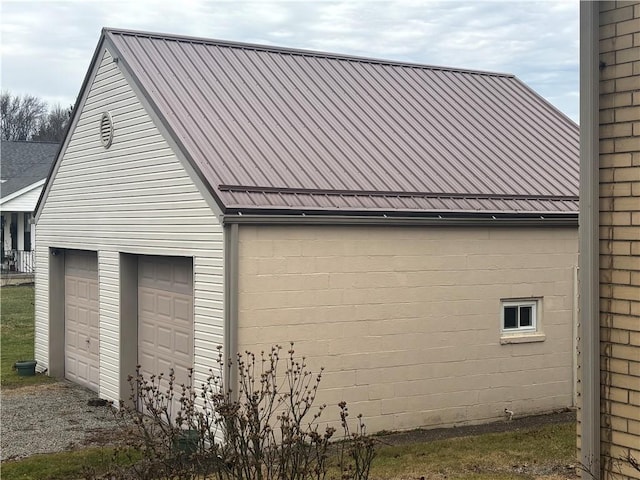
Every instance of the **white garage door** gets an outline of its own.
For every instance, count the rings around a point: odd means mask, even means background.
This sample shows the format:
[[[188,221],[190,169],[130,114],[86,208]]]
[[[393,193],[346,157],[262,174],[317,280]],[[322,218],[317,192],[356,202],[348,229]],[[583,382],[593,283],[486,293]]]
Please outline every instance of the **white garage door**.
[[[162,373],[167,375],[172,367],[175,371],[177,384],[186,383],[188,371],[193,365],[193,283],[192,262],[191,258],[140,256],[138,262],[138,362],[145,376]]]
[[[96,252],[69,251],[65,252],[65,378],[96,391],[99,387],[99,306],[98,265]]]

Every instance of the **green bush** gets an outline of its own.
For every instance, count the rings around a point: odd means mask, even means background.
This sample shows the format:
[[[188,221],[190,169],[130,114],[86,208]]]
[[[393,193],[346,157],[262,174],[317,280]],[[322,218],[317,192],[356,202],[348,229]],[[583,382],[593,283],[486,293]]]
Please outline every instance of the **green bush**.
[[[357,419],[354,432],[350,428],[346,403],[339,403],[339,415],[342,435],[336,438],[336,429],[330,426],[321,427],[320,419],[327,405],[313,406],[323,373],[314,374],[308,370],[304,358],[296,358],[292,345],[283,361],[279,345],[257,356],[250,352],[237,355],[238,392],[225,385],[222,373],[232,364],[225,366],[219,349],[216,368],[212,369],[205,383],[195,388],[189,371],[189,384],[176,386],[174,373],[146,378],[137,370],[135,377],[130,378],[131,394],[128,402],[121,402],[117,415],[131,433],[115,454],[120,460],[124,454],[132,457],[131,467],[114,466],[101,478],[172,479],[265,480],[323,480],[329,476],[344,479],[367,480],[374,455],[373,441],[367,435],[361,416]],[[88,479],[97,477],[87,472]]]

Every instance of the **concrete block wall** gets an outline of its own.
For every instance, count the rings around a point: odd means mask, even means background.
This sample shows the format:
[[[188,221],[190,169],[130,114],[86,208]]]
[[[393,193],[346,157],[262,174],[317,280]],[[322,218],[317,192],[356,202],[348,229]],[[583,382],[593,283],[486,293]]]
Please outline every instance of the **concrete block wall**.
[[[265,352],[275,343],[287,348],[291,340],[314,371],[325,368],[319,401],[330,405],[346,399],[353,415],[363,413],[370,432],[484,422],[504,418],[505,407],[521,415],[568,407],[573,401],[573,358],[574,282],[577,257],[577,228],[470,228],[318,226],[239,227],[239,297],[238,342],[240,351]],[[540,334],[522,343],[506,343],[501,335],[501,299],[539,297],[541,318]]]
[[[601,449],[605,478],[629,478],[640,479],[640,472],[618,459],[631,455],[640,461],[640,2],[618,2],[600,3],[600,59],[601,63],[600,98],[600,250],[601,392]]]

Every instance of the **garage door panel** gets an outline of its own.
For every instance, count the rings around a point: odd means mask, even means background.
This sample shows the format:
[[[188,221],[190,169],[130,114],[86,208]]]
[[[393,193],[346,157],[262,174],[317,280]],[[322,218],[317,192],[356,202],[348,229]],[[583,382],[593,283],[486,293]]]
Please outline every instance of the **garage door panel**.
[[[65,295],[70,298],[73,298],[77,296],[77,282],[75,281],[71,278],[67,277],[66,279],[65,277]]]
[[[172,343],[173,331],[169,328],[158,326],[157,329],[157,344],[158,348],[164,349],[170,353],[172,347]]]
[[[162,318],[163,317],[165,321],[170,322],[172,315],[172,298],[164,293],[156,294],[155,303],[155,310],[157,315]]]
[[[99,383],[99,290],[97,270],[97,254],[92,252],[67,251],[65,255],[65,378],[97,391]]]
[[[191,323],[193,314],[192,309],[192,301],[188,298],[184,298],[176,297],[173,302],[174,318],[178,321],[184,323]]]
[[[173,348],[175,350],[176,354],[180,354],[187,357],[191,353],[192,343],[189,336],[186,335],[182,332],[175,332],[175,340]]]
[[[88,287],[87,283],[83,282],[77,282],[77,296],[80,301],[84,301],[85,302],[89,301],[89,296]]]
[[[192,289],[192,284],[193,280],[192,273],[189,269],[185,268],[179,268],[174,270],[174,274],[173,279],[174,283],[182,288],[182,290],[176,289],[178,291],[188,291]]]
[[[149,349],[149,353],[146,352],[148,351],[140,351],[139,354],[139,363],[142,369],[144,365],[149,365],[154,363],[155,356]],[[148,374],[154,373],[155,372],[148,371],[145,368],[145,373]]]

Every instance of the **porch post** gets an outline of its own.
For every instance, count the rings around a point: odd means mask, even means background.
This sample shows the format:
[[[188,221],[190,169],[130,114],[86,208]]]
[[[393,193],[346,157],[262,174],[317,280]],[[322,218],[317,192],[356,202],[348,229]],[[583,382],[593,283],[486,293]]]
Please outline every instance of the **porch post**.
[[[24,250],[24,212],[17,212],[17,240],[17,244],[16,248],[19,252]]]
[[[5,252],[12,249],[10,228],[11,222],[12,217],[11,212],[6,212],[4,215],[5,220],[4,229],[4,245],[1,245]]]
[[[36,229],[35,223],[32,223],[30,226],[30,235],[31,239],[30,243],[31,247],[31,251],[35,252],[35,227]],[[34,217],[32,215],[31,219],[33,220]]]

